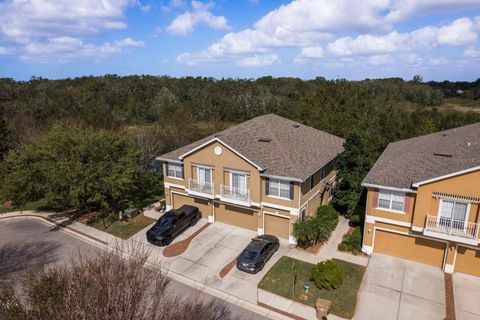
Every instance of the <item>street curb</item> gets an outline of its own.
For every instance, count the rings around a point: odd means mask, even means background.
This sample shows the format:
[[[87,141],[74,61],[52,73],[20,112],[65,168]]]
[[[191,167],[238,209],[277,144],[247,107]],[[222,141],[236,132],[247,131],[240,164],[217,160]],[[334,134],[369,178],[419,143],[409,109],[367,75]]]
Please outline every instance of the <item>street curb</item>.
[[[160,268],[160,269],[167,277],[205,293],[245,309],[274,320],[291,320],[292,318],[260,305],[240,298],[223,291],[210,287],[209,287],[202,283],[166,269],[147,261],[145,266],[150,269]],[[93,244],[98,247],[105,249],[111,248],[110,244],[85,233],[68,226],[64,226],[60,223],[39,214],[35,214],[32,210],[27,213],[15,212],[7,213],[0,215],[0,221],[13,218],[31,218],[40,220],[56,227],[83,240]]]

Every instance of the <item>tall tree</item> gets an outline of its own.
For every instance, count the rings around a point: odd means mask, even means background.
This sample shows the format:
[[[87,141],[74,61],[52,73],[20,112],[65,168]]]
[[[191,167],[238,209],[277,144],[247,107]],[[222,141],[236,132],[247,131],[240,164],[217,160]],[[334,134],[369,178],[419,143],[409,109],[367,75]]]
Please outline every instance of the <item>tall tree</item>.
[[[5,180],[2,187],[4,196],[13,201],[14,205],[18,207],[30,201],[45,198],[50,206],[57,209],[63,209],[72,208],[78,210],[90,210],[106,214],[144,205],[145,200],[160,192],[161,184],[158,176],[153,172],[141,170],[140,157],[127,138],[119,134],[103,130],[96,130],[89,128],[55,126],[50,132],[41,138],[36,146],[26,145],[19,149],[8,154],[5,160]]]
[[[4,154],[9,150],[13,148],[15,144],[15,140],[12,134],[8,129],[5,121],[1,117],[0,119],[0,161],[4,159]]]
[[[361,183],[379,155],[379,145],[365,131],[355,130],[348,135],[344,144],[345,151],[340,155],[337,163],[338,175],[337,173],[338,184],[334,192],[333,202],[342,212],[351,212],[357,205],[360,199],[363,189]]]

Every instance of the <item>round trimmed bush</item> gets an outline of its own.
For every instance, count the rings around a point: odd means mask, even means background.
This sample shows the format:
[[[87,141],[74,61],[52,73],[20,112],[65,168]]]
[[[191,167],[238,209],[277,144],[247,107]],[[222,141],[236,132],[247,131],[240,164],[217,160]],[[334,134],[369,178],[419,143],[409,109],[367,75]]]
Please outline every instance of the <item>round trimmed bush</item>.
[[[311,273],[310,280],[314,282],[316,286],[320,289],[325,289],[329,290],[338,288],[343,282],[344,277],[343,272],[337,262],[333,260],[327,260],[317,264],[312,270]]]

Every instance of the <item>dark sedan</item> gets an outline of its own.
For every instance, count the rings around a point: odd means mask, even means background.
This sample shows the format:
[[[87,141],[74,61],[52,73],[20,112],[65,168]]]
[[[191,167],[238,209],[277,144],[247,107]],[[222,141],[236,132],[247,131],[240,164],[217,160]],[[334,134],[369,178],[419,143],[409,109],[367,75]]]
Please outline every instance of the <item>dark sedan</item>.
[[[269,235],[263,235],[253,239],[238,257],[237,260],[237,268],[242,271],[250,273],[256,273],[262,270],[267,262],[271,257],[279,248],[279,240],[275,236]]]
[[[189,227],[195,225],[197,221],[201,219],[201,214],[197,207],[185,205],[177,209],[171,210],[164,214],[147,232],[147,239],[151,244],[162,246],[169,245],[177,235]]]

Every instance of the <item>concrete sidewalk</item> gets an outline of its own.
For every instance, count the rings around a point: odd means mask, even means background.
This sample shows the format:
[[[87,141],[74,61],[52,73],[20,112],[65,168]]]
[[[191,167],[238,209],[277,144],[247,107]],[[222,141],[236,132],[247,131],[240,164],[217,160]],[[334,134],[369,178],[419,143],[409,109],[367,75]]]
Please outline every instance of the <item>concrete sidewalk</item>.
[[[163,249],[154,246],[150,247],[152,253],[147,263],[147,267],[152,268],[158,268],[160,263],[160,269],[169,277],[177,281],[187,285],[205,293],[224,300],[261,315],[272,319],[285,320],[290,318],[267,308],[257,305],[256,296],[256,286],[254,291],[249,282],[247,296],[241,297],[247,292],[244,290],[238,290],[238,282],[242,282],[241,279],[234,277],[224,283],[216,281],[208,281],[208,278],[203,278],[193,279],[187,275],[180,274],[183,266],[180,260],[175,263],[176,267],[167,263],[161,253]],[[134,243],[139,243],[146,244],[139,239],[143,238],[148,227],[138,233],[128,240],[124,240],[81,223],[69,220],[65,215],[49,212],[21,211],[0,214],[0,220],[9,218],[13,219],[30,218],[43,220],[81,239],[89,242],[102,249],[107,249],[119,245],[126,245],[127,248]],[[178,241],[182,239],[183,234],[175,240]],[[190,233],[196,231],[192,229],[187,231]],[[250,295],[253,291],[254,296]],[[191,266],[193,263],[186,265]]]
[[[369,258],[361,255],[356,256],[349,253],[338,251],[337,246],[343,240],[343,236],[349,231],[348,219],[340,215],[339,221],[329,240],[322,246],[318,254],[315,255],[304,252],[294,248],[287,253],[286,256],[314,264],[316,264],[322,261],[334,258],[364,266],[368,265]]]

